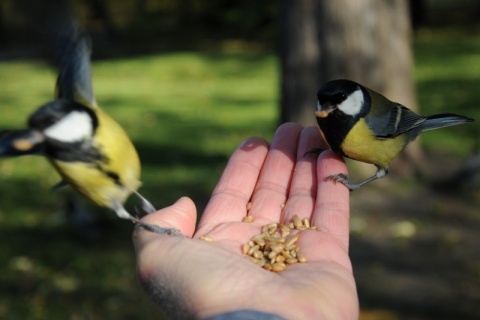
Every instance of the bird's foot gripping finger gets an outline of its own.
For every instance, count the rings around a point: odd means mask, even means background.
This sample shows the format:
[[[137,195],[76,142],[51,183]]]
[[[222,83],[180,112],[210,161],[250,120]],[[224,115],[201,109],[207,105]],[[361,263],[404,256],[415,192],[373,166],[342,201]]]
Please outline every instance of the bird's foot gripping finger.
[[[327,149],[316,147],[314,147],[304,153],[304,157],[311,154],[315,154],[317,156],[321,154],[319,153],[321,153],[327,150]]]
[[[325,180],[333,180],[333,181],[342,183],[346,185],[350,184],[349,183],[349,177],[348,175],[343,173],[338,173],[340,174],[331,175],[325,178]]]
[[[357,184],[351,183],[349,178],[348,174],[341,173],[339,174],[331,175],[325,178],[325,180],[332,180],[336,182],[339,182],[343,184],[351,191],[353,191],[361,187],[362,184]]]
[[[131,220],[136,224],[134,228],[139,228],[144,229],[151,232],[159,234],[164,235],[164,234],[174,236],[184,236],[180,231],[174,228],[163,228],[156,225],[150,224],[145,223],[136,218],[132,217]]]
[[[177,236],[184,236],[180,231],[174,228],[163,228],[156,225],[148,224],[143,222],[138,218],[133,216],[127,211],[125,209],[119,202],[113,200],[113,208],[117,215],[119,217],[123,219],[128,219],[135,223],[136,223],[136,228],[141,228],[151,232],[163,235],[163,234]]]

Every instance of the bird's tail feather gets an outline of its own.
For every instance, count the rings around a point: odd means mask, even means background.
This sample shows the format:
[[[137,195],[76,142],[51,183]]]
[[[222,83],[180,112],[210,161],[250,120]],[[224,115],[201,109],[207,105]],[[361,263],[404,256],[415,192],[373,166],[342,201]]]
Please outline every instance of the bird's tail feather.
[[[455,114],[446,113],[442,114],[439,114],[426,117],[428,118],[423,122],[421,126],[421,131],[426,131],[460,124],[474,121],[473,119]]]

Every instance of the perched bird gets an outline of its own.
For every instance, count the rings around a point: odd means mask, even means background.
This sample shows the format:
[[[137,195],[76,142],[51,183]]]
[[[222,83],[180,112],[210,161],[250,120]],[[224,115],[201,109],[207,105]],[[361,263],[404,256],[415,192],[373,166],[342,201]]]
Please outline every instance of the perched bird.
[[[63,179],[59,185],[67,184],[97,205],[112,209],[120,218],[132,220],[140,226],[150,231],[162,234],[177,234],[178,230],[162,228],[144,223],[132,215],[122,205],[131,194],[135,194],[140,200],[144,211],[148,213],[154,212],[156,208],[136,191],[140,185],[140,161],[135,148],[123,128],[97,105],[93,93],[90,62],[90,40],[86,32],[77,32],[65,42],[58,62],[60,70],[56,88],[56,99],[41,106],[29,117],[27,130],[4,131],[0,132],[0,156],[15,156],[31,154],[44,154]]]
[[[439,128],[456,125],[473,121],[473,119],[458,115],[446,113],[428,116],[420,116],[402,105],[391,101],[380,94],[353,81],[340,79],[328,82],[321,87],[317,94],[318,101],[316,115],[317,122],[323,137],[333,151],[339,155],[363,162],[373,164],[378,168],[375,175],[359,183],[351,183],[348,175],[344,174],[333,175],[328,178],[342,183],[352,191],[371,181],[384,177],[388,172],[388,167],[392,160],[412,141],[422,132]]]

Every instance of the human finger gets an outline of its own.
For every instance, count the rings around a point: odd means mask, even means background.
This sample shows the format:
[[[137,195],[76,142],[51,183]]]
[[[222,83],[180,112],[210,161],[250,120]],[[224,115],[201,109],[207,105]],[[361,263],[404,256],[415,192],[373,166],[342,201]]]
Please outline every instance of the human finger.
[[[285,123],[278,128],[271,143],[270,149],[266,158],[251,200],[251,208],[248,215],[253,216],[256,224],[264,224],[280,220],[282,210],[287,198],[289,188],[295,166],[297,145],[302,128],[298,123]]]
[[[198,234],[203,235],[216,226],[225,222],[240,221],[247,215],[247,204],[250,200],[268,151],[268,144],[264,139],[258,138],[251,138],[244,141],[233,153],[218,183],[213,192],[210,200],[202,216],[198,226]]]
[[[327,151],[321,153],[317,161],[317,169],[318,185],[316,201],[312,222],[320,232],[325,232],[338,239],[343,244],[345,248],[348,248],[349,234],[349,218],[350,214],[349,205],[349,190],[343,184],[335,182],[326,178],[332,175],[347,172],[347,168],[343,159],[328,149]]]

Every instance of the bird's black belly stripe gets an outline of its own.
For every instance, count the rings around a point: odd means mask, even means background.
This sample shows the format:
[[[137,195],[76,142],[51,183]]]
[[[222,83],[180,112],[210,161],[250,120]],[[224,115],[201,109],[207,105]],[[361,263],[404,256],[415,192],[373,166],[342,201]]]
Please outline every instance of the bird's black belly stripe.
[[[90,163],[97,162],[108,163],[109,159],[101,153],[99,149],[91,145],[88,141],[72,142],[67,143],[52,139],[48,139],[45,144],[45,151],[46,155],[56,160],[67,162],[81,162]]]
[[[104,171],[102,170],[106,175],[114,181],[116,185],[122,186],[123,184],[121,182],[119,175],[117,173],[110,171]]]
[[[75,143],[66,143],[51,139],[49,139],[46,148],[46,154],[50,157],[58,161],[69,162],[82,162],[90,165],[107,176],[110,179],[118,186],[124,186],[118,174],[112,171],[105,169],[104,165],[108,165],[109,161],[108,157],[104,156],[99,149],[93,146],[86,141]]]

